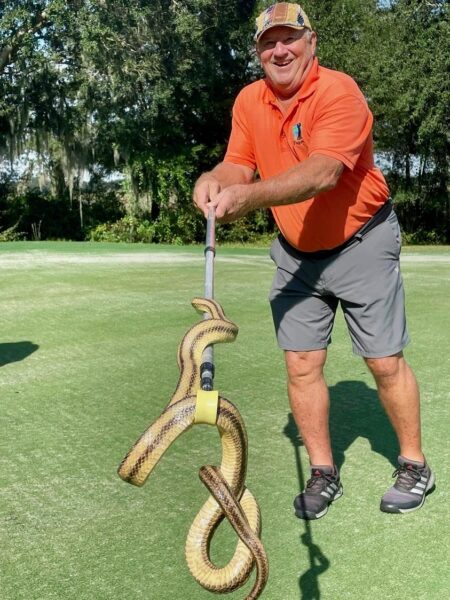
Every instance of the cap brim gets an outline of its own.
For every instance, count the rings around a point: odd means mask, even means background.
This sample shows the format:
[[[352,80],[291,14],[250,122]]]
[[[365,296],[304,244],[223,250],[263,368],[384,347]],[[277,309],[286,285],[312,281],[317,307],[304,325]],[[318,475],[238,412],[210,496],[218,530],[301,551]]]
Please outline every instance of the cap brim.
[[[258,41],[261,37],[264,34],[269,30],[275,27],[288,27],[296,30],[309,29],[309,28],[306,24],[302,25],[297,25],[282,23],[273,23],[268,26],[260,32],[257,32],[254,37],[254,41]]]

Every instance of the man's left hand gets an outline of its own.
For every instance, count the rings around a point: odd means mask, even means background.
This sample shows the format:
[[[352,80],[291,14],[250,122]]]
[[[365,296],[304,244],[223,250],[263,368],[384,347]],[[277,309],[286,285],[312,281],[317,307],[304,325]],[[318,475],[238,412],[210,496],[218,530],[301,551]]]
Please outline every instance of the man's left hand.
[[[250,193],[251,184],[236,184],[228,187],[223,190],[211,201],[210,206],[216,206],[216,218],[219,223],[230,223],[244,216],[253,209],[250,204]]]

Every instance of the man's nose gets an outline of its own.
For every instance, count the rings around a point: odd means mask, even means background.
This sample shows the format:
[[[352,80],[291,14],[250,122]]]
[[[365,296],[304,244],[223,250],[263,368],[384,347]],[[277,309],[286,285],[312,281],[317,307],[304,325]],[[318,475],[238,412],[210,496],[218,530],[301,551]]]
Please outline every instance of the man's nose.
[[[273,53],[277,56],[281,56],[285,55],[288,51],[287,47],[280,41],[278,41],[275,46],[274,49]]]

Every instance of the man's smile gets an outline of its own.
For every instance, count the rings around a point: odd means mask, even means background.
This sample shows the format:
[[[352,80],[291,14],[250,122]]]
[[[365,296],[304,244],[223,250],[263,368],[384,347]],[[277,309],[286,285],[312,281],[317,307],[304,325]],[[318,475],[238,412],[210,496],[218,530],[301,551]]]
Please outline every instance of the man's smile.
[[[281,62],[278,62],[272,63],[275,67],[282,68],[289,66],[290,66],[293,61],[293,59],[292,59]]]

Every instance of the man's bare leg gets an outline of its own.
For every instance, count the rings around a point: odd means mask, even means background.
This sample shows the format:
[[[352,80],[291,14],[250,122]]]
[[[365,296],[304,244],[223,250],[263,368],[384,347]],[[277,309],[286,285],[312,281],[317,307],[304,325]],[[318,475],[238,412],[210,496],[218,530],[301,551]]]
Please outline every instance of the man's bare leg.
[[[419,388],[414,374],[401,353],[389,357],[365,359],[367,364],[375,379],[379,396],[398,438],[401,455],[411,460],[419,462],[424,461],[421,445],[420,402]]]
[[[291,407],[304,444],[308,453],[312,469],[311,476],[305,488],[294,500],[295,513],[297,517],[307,520],[320,518],[326,514],[331,503],[342,495],[342,487],[337,470],[334,465],[329,432],[329,394],[323,373],[323,369],[326,359],[326,349],[307,352],[286,352],[285,356],[288,374],[288,388]]]
[[[418,509],[423,505],[427,493],[433,488],[435,481],[434,474],[425,460],[421,447],[420,402],[419,388],[413,373],[401,353],[389,357],[376,359],[366,359],[367,364],[375,379],[380,399],[396,432],[400,446],[399,467],[396,472],[397,478],[396,483],[382,496],[380,508],[383,512],[394,513],[407,513]]]
[[[333,465],[333,461],[329,431],[329,392],[323,374],[323,367],[325,363],[327,354],[326,350],[317,350],[308,352],[285,351],[285,355],[288,377],[288,392],[291,408],[302,438],[310,459],[311,464],[320,465]]]

